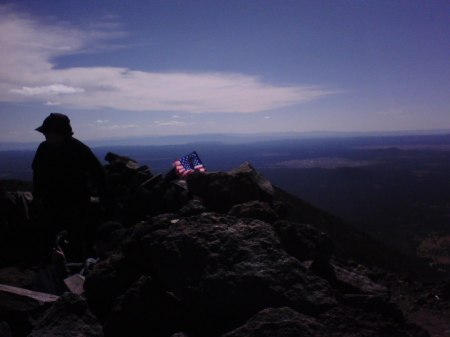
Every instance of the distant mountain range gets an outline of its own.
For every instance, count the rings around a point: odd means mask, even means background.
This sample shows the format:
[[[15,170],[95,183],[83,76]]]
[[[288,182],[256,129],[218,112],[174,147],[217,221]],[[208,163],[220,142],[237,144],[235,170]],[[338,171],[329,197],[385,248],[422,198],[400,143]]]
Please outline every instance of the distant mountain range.
[[[384,137],[442,135],[450,134],[450,129],[438,129],[434,130],[419,130],[397,131],[363,132],[314,131],[306,132],[267,133],[241,134],[207,134],[185,135],[147,136],[131,137],[121,138],[82,140],[91,147],[116,146],[151,145],[177,145],[193,143],[212,143],[214,142],[226,144],[243,144],[267,141],[294,139],[348,138],[361,137]],[[27,150],[34,149],[38,146],[39,142],[0,142],[0,151],[17,150]]]

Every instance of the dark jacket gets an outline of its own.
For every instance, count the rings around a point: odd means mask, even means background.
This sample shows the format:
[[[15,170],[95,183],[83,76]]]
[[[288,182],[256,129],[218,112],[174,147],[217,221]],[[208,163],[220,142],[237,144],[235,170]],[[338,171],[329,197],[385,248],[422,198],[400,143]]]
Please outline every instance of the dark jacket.
[[[40,144],[38,148],[32,165],[33,171],[34,197],[53,204],[83,203],[88,201],[94,189],[100,194],[104,193],[105,183],[105,172],[103,167],[97,158],[87,146],[75,138],[69,137],[62,145],[57,147],[51,145],[45,141]]]

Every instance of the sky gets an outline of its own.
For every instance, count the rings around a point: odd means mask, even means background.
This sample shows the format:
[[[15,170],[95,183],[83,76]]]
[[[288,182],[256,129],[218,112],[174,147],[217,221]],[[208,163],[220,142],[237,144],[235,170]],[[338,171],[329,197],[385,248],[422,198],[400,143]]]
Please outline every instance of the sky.
[[[253,0],[163,1],[141,0],[79,0],[75,1],[37,0],[18,0],[10,2],[0,0],[0,142],[24,142],[41,140],[43,136],[34,130],[51,111],[68,114],[77,139],[106,139],[143,136],[218,133],[249,133],[332,131],[393,131],[450,129],[450,1],[374,0]]]

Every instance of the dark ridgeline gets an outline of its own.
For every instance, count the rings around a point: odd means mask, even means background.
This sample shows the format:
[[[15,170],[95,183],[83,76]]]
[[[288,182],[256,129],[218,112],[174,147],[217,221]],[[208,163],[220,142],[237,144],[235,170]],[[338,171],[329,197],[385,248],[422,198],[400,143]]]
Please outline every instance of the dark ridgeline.
[[[28,294],[16,295],[0,286],[0,331],[3,336],[110,336],[207,337],[269,336],[273,337],[322,336],[430,336],[427,332],[415,323],[425,326],[428,319],[439,310],[441,316],[450,309],[448,283],[429,283],[425,286],[421,280],[437,278],[431,269],[417,259],[406,257],[331,215],[275,187],[248,163],[228,172],[193,173],[186,181],[175,179],[173,175],[156,175],[130,158],[108,154],[106,167],[110,189],[110,208],[106,210],[109,218],[121,221],[128,228],[118,247],[107,257],[94,265],[85,282],[84,296],[66,293],[56,300]],[[21,248],[23,255],[32,254],[20,243],[3,252],[0,282],[24,288],[30,288],[34,270],[16,263],[15,267],[5,262]],[[14,226],[9,212],[2,212],[1,217],[3,235]],[[17,206],[10,197],[5,204],[13,208]],[[24,230],[31,224],[21,223]]]

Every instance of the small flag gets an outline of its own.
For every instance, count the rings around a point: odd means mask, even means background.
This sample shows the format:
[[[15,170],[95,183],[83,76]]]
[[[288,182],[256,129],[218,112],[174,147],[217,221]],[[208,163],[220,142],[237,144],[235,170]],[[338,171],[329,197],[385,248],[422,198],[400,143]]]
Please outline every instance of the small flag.
[[[197,153],[195,151],[183,157],[182,157],[174,162],[173,165],[177,173],[180,177],[187,177],[187,176],[195,171],[205,172],[206,170],[204,166]]]

